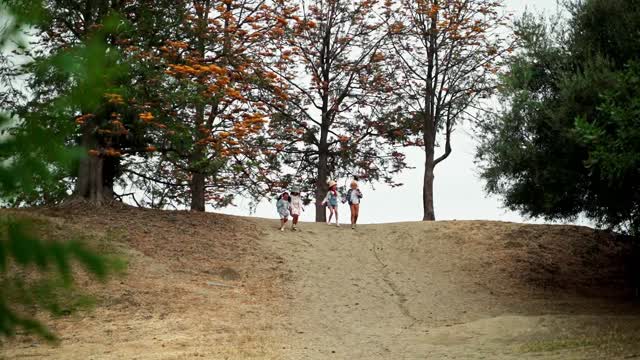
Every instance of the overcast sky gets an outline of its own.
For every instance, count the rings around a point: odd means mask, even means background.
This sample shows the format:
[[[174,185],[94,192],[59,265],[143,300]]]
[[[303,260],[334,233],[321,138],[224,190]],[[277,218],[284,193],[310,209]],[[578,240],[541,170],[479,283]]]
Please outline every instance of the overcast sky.
[[[475,142],[472,136],[472,128],[470,124],[464,124],[455,131],[452,141],[453,151],[451,156],[437,167],[435,172],[434,201],[435,213],[438,220],[464,219],[483,220],[496,220],[522,222],[531,222],[516,213],[504,210],[497,198],[487,197],[483,189],[483,184],[478,175],[478,170],[474,164]],[[416,168],[403,172],[400,176],[400,181],[404,186],[393,189],[383,185],[375,185],[375,189],[368,186],[362,188],[364,196],[361,206],[360,223],[379,223],[422,220],[422,186],[424,155],[421,149],[408,149],[408,164]],[[557,0],[506,0],[508,10],[520,15],[526,9],[536,12],[554,13],[557,8]],[[253,215],[268,218],[277,218],[274,202],[263,202]],[[250,215],[247,202],[238,201],[237,206],[223,209],[224,213],[239,215]],[[301,221],[314,221],[314,209],[312,203],[302,217]],[[349,208],[345,205],[340,207],[341,222],[349,222]],[[344,186],[346,179],[339,179],[339,184]]]

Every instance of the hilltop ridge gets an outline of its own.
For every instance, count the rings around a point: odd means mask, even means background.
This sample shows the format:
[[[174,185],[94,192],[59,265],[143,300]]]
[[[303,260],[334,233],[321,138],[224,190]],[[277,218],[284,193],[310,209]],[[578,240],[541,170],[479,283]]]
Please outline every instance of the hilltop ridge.
[[[373,359],[474,358],[513,359],[532,358],[565,359],[615,358],[640,353],[640,318],[631,298],[627,245],[609,233],[588,228],[562,225],[534,225],[480,221],[417,222],[359,226],[357,230],[303,222],[300,232],[277,232],[278,221],[216,214],[140,209],[123,206],[95,208],[76,205],[62,208],[1,211],[38,219],[56,232],[80,234],[96,247],[123,255],[130,264],[127,277],[112,281],[105,287],[93,284],[87,287],[99,299],[95,310],[51,321],[63,338],[62,347],[50,347],[30,338],[20,337],[6,344],[2,352],[8,359],[20,356],[42,356],[55,359],[117,359],[121,358],[156,359],[207,358],[214,359]]]

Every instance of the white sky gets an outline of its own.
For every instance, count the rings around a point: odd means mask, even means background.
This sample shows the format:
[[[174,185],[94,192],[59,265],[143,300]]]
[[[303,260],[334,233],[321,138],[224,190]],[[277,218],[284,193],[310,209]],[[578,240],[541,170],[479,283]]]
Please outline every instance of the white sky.
[[[435,173],[434,198],[435,215],[438,220],[496,220],[522,222],[531,222],[516,213],[502,209],[498,198],[488,197],[484,191],[482,182],[478,176],[478,170],[474,164],[475,142],[471,135],[473,131],[471,124],[465,124],[457,129],[453,136],[452,142],[453,152],[451,156],[437,167]],[[359,223],[378,223],[412,221],[422,220],[422,186],[424,155],[421,149],[414,148],[407,151],[407,162],[416,169],[404,171],[399,177],[404,186],[395,189],[382,185],[375,185],[375,189],[368,186],[361,187],[364,194],[361,206]],[[517,15],[522,13],[525,9],[536,12],[554,13],[557,8],[557,0],[506,0],[507,10]],[[249,214],[248,201],[237,201],[237,206],[218,210],[224,213],[238,215],[251,215],[268,218],[277,218],[274,202],[262,202],[254,214]],[[310,204],[300,221],[314,221],[315,216],[313,204]],[[339,208],[341,222],[349,222],[349,207],[345,205]],[[343,185],[346,179],[339,179],[339,184]]]

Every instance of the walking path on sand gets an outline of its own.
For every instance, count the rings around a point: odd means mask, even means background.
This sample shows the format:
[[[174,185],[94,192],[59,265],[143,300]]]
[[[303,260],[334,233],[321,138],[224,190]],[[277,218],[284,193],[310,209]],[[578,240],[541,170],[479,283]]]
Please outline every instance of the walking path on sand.
[[[484,222],[450,222],[419,223],[360,226],[356,231],[319,224],[304,224],[298,233],[281,233],[271,224],[264,224],[268,250],[283,256],[293,274],[287,292],[294,295],[289,316],[292,329],[284,342],[291,342],[284,355],[289,359],[594,359],[640,358],[640,318],[625,305],[559,291],[565,285],[560,278],[557,284],[543,284],[553,280],[554,273],[559,278],[579,273],[578,259],[570,260],[570,256],[589,256],[571,249],[579,240],[574,228],[548,227],[545,235],[555,237],[556,244],[528,238],[536,228],[526,225]],[[560,261],[566,255],[566,263],[551,271],[531,268],[534,263],[544,264],[544,256]],[[575,279],[577,286],[593,273],[584,273]]]

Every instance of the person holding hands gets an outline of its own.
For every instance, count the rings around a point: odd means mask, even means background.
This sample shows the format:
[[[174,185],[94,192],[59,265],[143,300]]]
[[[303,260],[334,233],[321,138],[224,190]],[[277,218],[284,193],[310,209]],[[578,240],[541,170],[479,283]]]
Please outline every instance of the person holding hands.
[[[333,215],[335,214],[336,227],[339,227],[338,212],[338,202],[339,196],[337,190],[337,183],[331,179],[329,182],[329,189],[326,196],[321,205],[325,205],[329,208],[330,214],[327,222],[328,226],[331,222]]]
[[[346,195],[346,200],[349,204],[351,212],[351,228],[355,229],[359,214],[360,201],[362,197],[362,193],[358,186],[357,180],[354,178],[351,183],[348,191]]]

